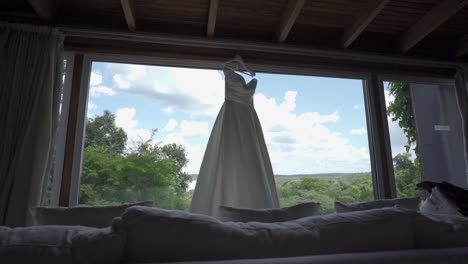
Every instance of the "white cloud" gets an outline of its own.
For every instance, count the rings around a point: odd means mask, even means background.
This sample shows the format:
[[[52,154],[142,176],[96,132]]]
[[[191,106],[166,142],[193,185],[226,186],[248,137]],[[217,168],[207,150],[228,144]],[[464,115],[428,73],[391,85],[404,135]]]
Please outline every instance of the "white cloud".
[[[90,81],[90,85],[92,86],[96,86],[102,84],[102,75],[101,73],[96,71],[97,72],[91,72]]]
[[[386,107],[388,107],[390,103],[394,101],[395,99],[394,95],[390,94],[389,90],[385,89],[384,91],[384,95],[386,104]]]
[[[88,103],[87,109],[88,107],[88,111],[89,110],[97,109],[97,105],[90,101]]]
[[[407,143],[407,138],[400,126],[398,125],[398,121],[392,121],[392,116],[387,117],[388,122],[390,139],[391,145],[392,155],[395,156],[400,153],[405,153],[406,151],[405,146]],[[384,92],[386,107],[388,107],[390,103],[394,101],[395,97],[391,95],[388,89],[385,89]]]
[[[340,114],[338,110],[325,113],[316,111],[311,107],[309,112],[297,112],[296,98],[299,94],[293,90],[285,92],[284,97],[277,101],[274,97],[269,97],[261,93],[255,94],[254,101],[268,146],[275,173],[279,174],[286,173],[352,172],[365,171],[370,171],[369,151],[367,146],[358,147],[349,142],[345,135],[331,129],[329,125],[340,121]],[[137,65],[110,64],[108,68],[113,78],[113,87],[116,92],[137,94],[145,96],[154,100],[156,105],[166,114],[181,113],[189,114],[190,119],[182,120],[174,118],[168,121],[164,127],[163,132],[162,144],[174,143],[183,145],[186,149],[189,161],[186,171],[190,173],[198,173],[210,133],[209,122],[213,122],[224,100],[224,83],[223,76],[217,71],[196,69],[176,68],[144,67]],[[122,108],[117,111],[116,120],[117,125],[122,127],[127,132],[130,142],[151,136],[151,130],[139,128],[135,108]]]
[[[163,107],[163,112],[165,112],[169,114],[173,113],[174,109],[173,107],[168,106],[164,108]]]
[[[178,124],[178,122],[174,119],[170,119],[167,123],[165,127],[164,126],[164,130],[169,131],[171,131],[175,129]]]
[[[168,93],[169,91],[169,86],[167,84],[163,84],[156,82],[153,86],[154,90],[159,93]]]
[[[136,113],[137,113],[135,108],[130,108],[127,107],[123,108],[117,109],[115,121],[116,126],[121,127],[126,133],[128,137],[127,146],[134,147],[136,142],[141,141],[139,140],[145,141],[151,139],[151,131],[147,129],[137,127],[139,122],[135,118]]]
[[[207,136],[209,133],[208,122],[190,121],[183,120],[180,125],[181,129],[181,135],[186,138],[191,137],[198,137]]]
[[[356,104],[357,105],[353,105],[353,109],[358,110],[358,109],[362,109],[364,107],[362,105]]]
[[[113,79],[117,87],[117,88],[122,89],[128,89],[130,86],[130,82],[124,78],[124,77],[119,74],[115,74],[113,77]]]
[[[284,96],[284,100],[285,99],[280,105],[280,108],[285,110],[288,111],[294,111],[296,107],[296,100],[297,92],[295,91],[287,91]]]
[[[351,129],[349,133],[352,135],[365,135],[367,133],[367,129],[363,127],[362,128],[352,129]]]
[[[134,82],[140,79],[151,82],[150,78],[154,78],[158,76],[145,76],[146,72],[147,66],[142,65],[124,64],[109,63],[107,68],[114,74],[113,78],[115,85],[116,83],[117,88],[125,90],[130,88],[132,86],[132,82]]]
[[[97,109],[97,105],[90,101],[88,101],[87,110],[87,117],[90,118],[94,118],[95,116],[95,114],[91,114],[91,111],[89,110]]]
[[[394,156],[397,154],[406,152],[405,146],[407,142],[407,139],[403,131],[399,126],[397,121],[393,122],[389,116],[388,119],[389,131],[391,147],[392,151],[392,155]]]
[[[222,76],[218,71],[199,69],[178,68],[164,67],[147,67],[139,65],[119,64],[109,63],[107,68],[113,77],[113,88],[118,91],[144,95],[156,101],[162,111],[170,115],[176,108],[178,112],[189,113],[192,119],[198,121],[212,120],[216,115],[224,100],[224,81]]]
[[[290,173],[348,172],[369,171],[370,165],[368,147],[357,147],[351,144],[347,138],[340,133],[331,130],[327,125],[339,121],[340,116],[338,111],[325,114],[314,112],[295,113],[295,101],[297,93],[292,91],[288,91],[281,102],[276,102],[275,98],[270,98],[261,93],[255,95],[255,106],[261,122],[275,173],[279,174]]]
[[[112,96],[116,94],[116,92],[112,89],[108,87],[104,86],[92,86],[90,89],[90,96],[94,97],[98,97],[102,95]]]

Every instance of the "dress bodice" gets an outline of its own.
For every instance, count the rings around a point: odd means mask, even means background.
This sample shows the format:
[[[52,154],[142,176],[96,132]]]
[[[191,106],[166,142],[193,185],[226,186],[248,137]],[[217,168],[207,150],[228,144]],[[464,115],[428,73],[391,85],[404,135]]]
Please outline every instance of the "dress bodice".
[[[225,99],[237,102],[242,104],[253,105],[253,95],[254,95],[257,83],[257,79],[253,79],[247,83],[243,77],[243,76],[228,68],[224,68],[225,80]]]

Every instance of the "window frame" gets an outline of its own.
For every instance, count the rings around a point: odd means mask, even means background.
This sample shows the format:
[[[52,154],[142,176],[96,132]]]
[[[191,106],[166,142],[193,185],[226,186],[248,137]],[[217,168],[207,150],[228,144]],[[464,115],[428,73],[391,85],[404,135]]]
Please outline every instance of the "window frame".
[[[67,61],[67,64],[64,73],[65,78],[63,85],[60,118],[56,134],[55,147],[55,161],[53,169],[54,172],[52,176],[52,195],[51,199],[50,206],[58,206],[63,172],[64,156],[68,123],[68,118],[70,106],[71,90],[72,76],[74,69],[74,54],[70,52],[64,52],[63,59]]]
[[[343,78],[362,80],[365,105],[372,179],[375,199],[396,198],[395,183],[393,168],[393,161],[390,143],[389,132],[384,94],[384,80],[410,80],[414,82],[431,82],[454,83],[454,79],[406,74],[390,74],[375,72],[352,71],[345,69],[326,70],[313,68],[300,68],[282,67],[278,65],[269,65],[251,64],[259,72],[283,74],[291,74],[320,77]],[[193,59],[185,59],[161,57],[150,57],[131,55],[113,55],[98,53],[83,54],[83,62],[80,68],[73,69],[73,77],[80,76],[80,87],[71,87],[79,90],[78,108],[69,111],[76,111],[76,124],[72,124],[76,128],[72,157],[64,157],[72,160],[72,171],[61,176],[70,182],[68,191],[63,189],[68,187],[62,185],[60,193],[68,194],[68,201],[62,203],[61,206],[74,206],[79,204],[79,190],[83,157],[84,135],[86,127],[86,118],[89,90],[89,84],[92,62],[96,61],[103,62],[138,64],[153,66],[166,66],[211,69],[220,69],[220,61]]]
[[[448,85],[452,86],[456,89],[455,79],[443,78],[435,78],[427,77],[427,78],[416,76],[397,75],[381,74],[379,77],[379,84],[381,87],[382,94],[385,90],[385,82],[405,82],[411,84],[417,84],[440,85]],[[392,172],[391,176],[392,186],[392,198],[399,198],[396,190],[396,181],[394,171],[393,157],[393,153],[391,147],[391,136],[388,129],[388,118],[387,121],[388,148],[389,152],[389,166]],[[383,97],[383,105],[387,106],[386,105],[386,101]],[[428,197],[427,196],[427,192],[424,192],[424,196]],[[416,142],[420,139],[416,138]],[[423,176],[421,173],[421,177]]]

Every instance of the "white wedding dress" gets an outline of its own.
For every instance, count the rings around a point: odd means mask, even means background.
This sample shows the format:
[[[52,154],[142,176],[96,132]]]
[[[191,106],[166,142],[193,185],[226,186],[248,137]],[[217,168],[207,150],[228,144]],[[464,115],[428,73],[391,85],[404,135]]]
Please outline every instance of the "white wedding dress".
[[[201,166],[193,196],[190,211],[196,213],[218,217],[218,209],[220,205],[245,208],[278,208],[279,204],[272,168],[263,133],[258,117],[253,105],[253,97],[256,88],[257,80],[253,78],[248,84],[241,75],[230,69],[224,69],[225,77],[225,101],[218,115],[211,133]]]

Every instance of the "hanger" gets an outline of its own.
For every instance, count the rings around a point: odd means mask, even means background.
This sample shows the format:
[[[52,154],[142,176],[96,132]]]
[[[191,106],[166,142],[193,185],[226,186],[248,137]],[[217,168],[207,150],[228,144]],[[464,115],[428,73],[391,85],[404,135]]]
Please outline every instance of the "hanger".
[[[223,64],[223,67],[231,69],[231,70],[240,71],[252,77],[256,76],[255,75],[255,72],[246,66],[242,59],[240,55],[236,54],[234,58],[228,61]],[[236,67],[234,68],[229,65],[229,64],[233,64],[236,63],[235,65]],[[243,69],[239,69],[239,64],[242,68]]]

